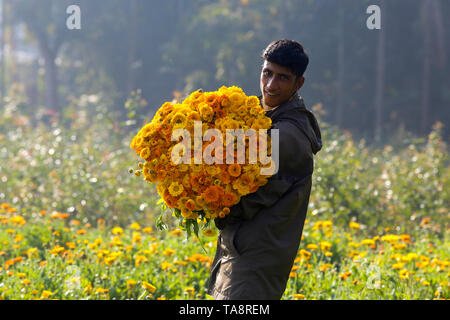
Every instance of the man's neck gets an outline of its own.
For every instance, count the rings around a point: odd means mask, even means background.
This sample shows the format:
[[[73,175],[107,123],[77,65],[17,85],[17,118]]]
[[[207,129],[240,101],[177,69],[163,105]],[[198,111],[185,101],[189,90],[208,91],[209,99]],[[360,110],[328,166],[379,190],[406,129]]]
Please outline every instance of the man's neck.
[[[264,99],[262,99],[263,110],[264,109],[266,111],[270,111],[274,110],[279,107],[279,105],[274,107],[267,106],[264,102]],[[290,99],[283,103],[281,104],[283,104],[292,100],[293,100],[297,92],[295,92],[291,97]]]
[[[265,111],[271,111],[277,108],[278,108],[278,106],[272,107],[265,105],[264,101],[263,103],[263,107]]]

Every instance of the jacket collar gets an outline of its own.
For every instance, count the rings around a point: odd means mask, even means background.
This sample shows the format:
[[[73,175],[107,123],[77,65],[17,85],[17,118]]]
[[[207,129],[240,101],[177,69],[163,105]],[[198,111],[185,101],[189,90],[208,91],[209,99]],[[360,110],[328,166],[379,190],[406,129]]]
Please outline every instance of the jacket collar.
[[[322,149],[322,142],[321,131],[316,118],[312,112],[307,109],[302,98],[296,92],[291,99],[272,110],[266,111],[265,115],[271,118],[273,123],[283,119],[284,120],[292,121],[303,131],[310,141],[313,153],[315,154]],[[309,125],[301,120],[302,116],[299,115],[303,113],[306,115],[309,120]],[[260,102],[262,106],[262,96],[259,96]]]

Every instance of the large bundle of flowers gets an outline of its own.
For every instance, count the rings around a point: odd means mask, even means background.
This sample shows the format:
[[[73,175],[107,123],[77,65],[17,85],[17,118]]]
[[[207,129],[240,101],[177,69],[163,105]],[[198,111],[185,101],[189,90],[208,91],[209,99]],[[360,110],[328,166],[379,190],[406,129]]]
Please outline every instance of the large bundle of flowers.
[[[271,128],[271,119],[267,117],[256,96],[246,96],[242,89],[236,86],[228,87],[222,86],[219,90],[212,92],[195,91],[181,103],[165,102],[156,113],[152,121],[144,126],[133,139],[130,146],[145,162],[140,164],[136,176],[142,174],[145,181],[157,184],[157,191],[167,207],[171,208],[176,216],[180,218],[181,223],[190,233],[190,226],[198,230],[197,219],[207,222],[217,217],[224,218],[230,211],[230,207],[238,203],[241,197],[254,192],[266,183],[270,175],[262,175],[260,169],[268,167],[266,162],[254,161],[254,153],[264,149],[265,155],[270,157],[270,136],[262,133]],[[240,128],[244,133],[257,132],[256,136],[245,135],[237,136],[236,142],[226,136],[231,130],[238,133]]]

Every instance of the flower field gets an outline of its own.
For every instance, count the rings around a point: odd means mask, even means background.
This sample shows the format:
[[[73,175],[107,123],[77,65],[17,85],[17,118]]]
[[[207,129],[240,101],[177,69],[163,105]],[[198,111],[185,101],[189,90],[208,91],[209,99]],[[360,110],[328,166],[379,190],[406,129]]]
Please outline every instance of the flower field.
[[[156,218],[162,210],[158,203],[159,197],[153,185],[144,184],[127,170],[136,165],[135,155],[129,151],[130,136],[137,132],[126,133],[119,124],[101,113],[89,115],[89,103],[77,109],[79,113],[69,128],[56,124],[50,128],[39,125],[33,128],[8,112],[0,121],[0,299],[212,299],[205,294],[210,265],[214,256],[217,233],[213,226],[200,232],[206,253],[198,241],[185,241],[184,232],[176,228],[177,221],[168,214],[164,219],[170,230],[156,230]],[[425,141],[408,141],[377,149],[368,147],[320,121],[323,131],[324,148],[316,158],[310,204],[301,243],[283,299],[449,299],[449,178],[448,151],[440,136],[440,124],[436,125]]]

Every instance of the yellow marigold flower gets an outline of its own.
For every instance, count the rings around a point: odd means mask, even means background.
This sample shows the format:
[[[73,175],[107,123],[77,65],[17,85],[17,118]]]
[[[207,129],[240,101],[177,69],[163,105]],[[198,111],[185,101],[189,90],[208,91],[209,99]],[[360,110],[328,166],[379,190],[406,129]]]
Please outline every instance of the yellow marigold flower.
[[[25,286],[27,286],[32,282],[28,279],[24,279],[22,282],[22,284]]]
[[[137,282],[138,281],[130,279],[126,281],[126,285],[128,290],[132,290],[135,289]]]
[[[317,250],[318,248],[319,247],[315,244],[308,244],[306,247],[307,249],[312,250]]]
[[[399,275],[401,279],[408,279],[409,277],[409,273],[407,269],[403,269],[399,271]]]
[[[330,250],[331,246],[332,246],[330,242],[326,241],[321,241],[320,243],[320,247],[322,251],[326,251]]]
[[[356,229],[356,230],[360,229],[360,224],[356,222],[351,222],[350,221],[349,226],[351,229]]]
[[[135,258],[135,266],[138,267],[141,263],[145,262],[149,262],[148,261],[147,257],[141,255],[137,255]]]
[[[180,229],[176,229],[170,232],[172,235],[178,236],[181,235],[183,231]]]
[[[233,92],[229,97],[229,99],[231,103],[233,108],[236,107],[240,106],[245,103],[245,98],[243,94],[237,92]]]
[[[375,245],[375,241],[371,239],[365,239],[361,241],[361,244],[364,245],[374,246]]]
[[[293,298],[296,300],[300,300],[305,298],[305,295],[301,294],[293,294]]]
[[[180,195],[183,191],[184,189],[183,185],[177,182],[172,182],[169,187],[168,190],[171,196],[176,197]]]
[[[344,280],[348,278],[348,277],[353,273],[349,271],[347,272],[341,273],[339,274],[339,278],[343,279]]]
[[[207,237],[211,237],[216,235],[216,232],[212,229],[208,229],[204,231],[203,232],[202,234]]]
[[[112,233],[115,235],[122,235],[123,233],[123,229],[120,227],[115,227],[112,229]]]
[[[306,260],[310,258],[311,257],[311,253],[309,251],[302,249],[301,249],[299,253],[300,253],[302,259],[306,259]]]
[[[65,248],[58,245],[57,245],[49,251],[50,253],[54,255],[58,255],[61,252],[65,250]]]
[[[173,267],[174,266],[170,263],[165,261],[163,261],[161,265],[162,270],[166,270]]]
[[[324,264],[322,264],[319,268],[320,271],[325,272],[333,266],[332,264],[326,263]]]
[[[381,239],[383,241],[385,241],[392,244],[397,242],[400,238],[400,237],[396,235],[388,234],[389,235],[382,236]]]
[[[248,96],[246,102],[246,106],[251,107],[255,107],[259,105],[260,103],[259,99],[257,98],[259,97],[253,96]]]
[[[142,240],[142,235],[138,232],[133,232],[132,238],[132,242],[133,244],[138,243],[140,243]]]
[[[25,219],[21,216],[14,216],[9,219],[9,221],[15,225],[22,225],[26,224],[26,223]]]
[[[76,246],[76,244],[72,242],[66,242],[65,245],[70,249],[74,249]]]
[[[173,117],[171,122],[173,123],[173,127],[174,129],[183,128],[186,126],[187,119],[185,115],[183,113],[179,112],[177,112]]]
[[[214,114],[214,112],[212,108],[206,103],[201,103],[199,107],[199,111],[201,116],[203,120],[207,122],[211,122],[213,118]]]
[[[140,230],[141,228],[141,227],[137,222],[133,222],[130,226],[131,229],[136,230]]]
[[[404,243],[400,243],[398,244],[394,244],[394,248],[397,249],[402,249],[406,248],[406,244]]]
[[[50,291],[45,290],[41,293],[41,297],[42,299],[46,299],[52,295],[54,294]]]
[[[152,233],[153,231],[152,227],[147,227],[143,229],[142,228],[142,232],[147,233]]]
[[[405,264],[406,263],[397,263],[393,265],[392,266],[393,269],[398,269],[396,270],[402,269]]]
[[[175,252],[176,251],[170,248],[168,248],[164,250],[163,253],[164,255],[168,256],[172,256]]]
[[[96,290],[95,288],[95,293],[98,294],[107,294],[109,291],[109,289],[101,288],[97,288]]]

